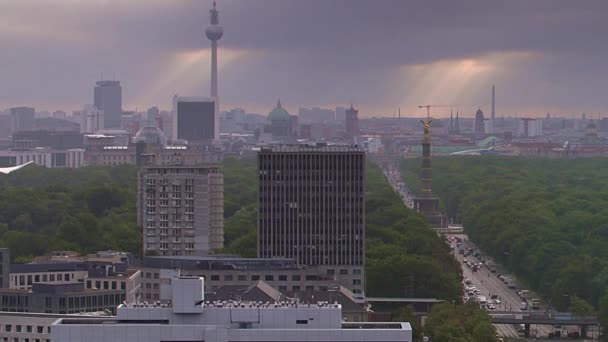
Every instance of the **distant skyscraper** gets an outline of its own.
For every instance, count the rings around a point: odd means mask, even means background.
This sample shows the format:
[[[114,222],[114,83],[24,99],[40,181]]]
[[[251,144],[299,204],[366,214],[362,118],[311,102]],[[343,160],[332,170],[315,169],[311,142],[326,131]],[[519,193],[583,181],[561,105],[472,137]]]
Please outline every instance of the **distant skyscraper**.
[[[220,164],[203,164],[191,165],[192,158],[185,155],[176,154],[172,156],[173,160],[167,165],[159,165],[152,163],[141,168],[138,174],[138,197],[137,201],[138,225],[143,226],[144,248],[145,255],[194,255],[203,256],[223,247],[223,176]]]
[[[219,103],[218,84],[217,55],[217,41],[221,39],[223,35],[223,29],[219,24],[219,13],[216,9],[216,4],[214,0],[213,4],[213,8],[209,11],[210,23],[205,32],[208,39],[211,40],[212,45],[211,56],[211,79],[210,96],[215,102],[215,111],[217,116],[219,117],[220,106]],[[214,131],[219,132],[219,120],[216,119]],[[219,135],[215,138],[219,140]]]
[[[493,84],[492,89],[492,108],[490,126],[490,132],[488,133],[494,133],[495,125],[495,87]]]
[[[94,133],[104,129],[104,114],[103,110],[100,110],[93,105],[85,105],[81,113],[81,120],[80,133]]]
[[[346,110],[346,134],[349,139],[353,139],[357,137],[359,134],[358,110],[355,109],[352,104],[351,104],[350,108]]]
[[[104,112],[104,128],[109,129],[117,129],[121,128],[122,108],[122,88],[119,81],[102,80],[97,82],[94,91],[94,106]]]
[[[364,194],[365,154],[362,149],[349,146],[301,146],[276,146],[262,149],[258,154],[258,175],[259,179],[258,202],[258,258],[283,257],[294,258],[300,265],[322,266],[336,273],[338,266],[347,274],[355,274],[357,285],[362,285],[365,260],[365,198]]]
[[[335,120],[339,122],[345,122],[346,118],[346,109],[348,108],[342,107],[336,107],[335,110]]]
[[[220,127],[217,122],[218,117],[215,112],[216,106],[213,100],[209,98],[199,97],[179,97],[176,95],[173,99],[173,138],[187,140],[191,143],[209,143],[213,141],[219,141],[219,132],[215,129]]]
[[[14,133],[21,131],[30,131],[34,130],[35,122],[35,109],[30,107],[15,107],[10,109],[11,121],[11,132]]]
[[[483,113],[480,108],[476,113],[474,125],[474,131],[475,135],[480,136],[486,135],[485,134],[485,119]]]

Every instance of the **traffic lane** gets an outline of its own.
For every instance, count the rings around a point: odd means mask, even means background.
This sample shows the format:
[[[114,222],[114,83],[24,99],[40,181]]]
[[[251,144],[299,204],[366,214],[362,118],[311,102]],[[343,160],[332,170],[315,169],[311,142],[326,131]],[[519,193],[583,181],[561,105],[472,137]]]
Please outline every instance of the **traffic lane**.
[[[510,311],[513,310],[517,311],[519,308],[519,298],[515,292],[510,289],[491,273],[486,269],[482,268],[480,271],[474,272],[464,264],[464,257],[458,254],[457,258],[461,263],[463,271],[463,275],[471,280],[482,293],[485,296],[489,296],[492,294],[496,294],[501,301],[500,306]]]
[[[473,272],[463,263],[464,257],[458,253],[457,259],[461,262],[463,270],[463,275],[471,280],[484,296],[488,293],[497,294],[501,300],[501,304],[497,305],[496,311],[504,310],[505,311],[521,311],[520,309],[521,299],[513,289],[509,289],[507,285],[500,280],[496,275],[491,273],[487,268],[482,268],[481,271]],[[532,330],[533,334],[540,337],[543,336],[548,336],[548,334],[554,330],[552,326],[540,325],[534,325]],[[510,328],[501,328],[501,331],[514,331],[517,335],[517,330],[513,327]],[[473,260],[478,261],[473,256]]]

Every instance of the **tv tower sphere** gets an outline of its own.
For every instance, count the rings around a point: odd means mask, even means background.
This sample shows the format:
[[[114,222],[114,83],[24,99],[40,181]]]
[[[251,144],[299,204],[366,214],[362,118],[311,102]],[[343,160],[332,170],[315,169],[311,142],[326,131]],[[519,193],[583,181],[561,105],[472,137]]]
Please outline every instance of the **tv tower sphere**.
[[[206,28],[205,33],[207,38],[212,41],[216,41],[220,39],[223,35],[223,28],[219,24],[219,14],[216,8],[216,4],[214,0],[213,7],[210,11],[210,25]]]

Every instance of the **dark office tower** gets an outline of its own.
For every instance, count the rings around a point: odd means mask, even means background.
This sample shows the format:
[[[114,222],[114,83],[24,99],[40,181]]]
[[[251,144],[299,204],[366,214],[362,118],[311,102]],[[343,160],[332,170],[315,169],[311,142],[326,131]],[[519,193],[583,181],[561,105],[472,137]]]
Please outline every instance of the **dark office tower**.
[[[480,108],[476,113],[474,124],[474,131],[475,135],[480,136],[486,135],[485,134],[485,120],[483,112],[482,112]]]
[[[365,239],[365,213],[364,190],[365,154],[363,150],[353,146],[325,146],[286,145],[262,148],[258,155],[258,172],[259,178],[258,201],[258,258],[283,257],[294,258],[299,264],[315,266],[341,265],[350,266],[354,274],[361,274],[364,265]]]
[[[9,288],[10,263],[10,258],[9,249],[5,248],[0,248],[0,288]]]
[[[347,137],[352,139],[358,136],[359,134],[358,110],[355,109],[352,104],[350,108],[346,110],[346,133]]]
[[[94,106],[100,110],[103,110],[104,114],[104,128],[107,129],[121,128],[122,108],[122,88],[119,81],[102,80],[97,82],[94,91]]]
[[[214,141],[219,141],[219,135],[217,115],[215,111],[216,107],[214,101],[211,99],[200,97],[182,97],[174,96],[173,103],[173,135],[174,139],[179,139],[186,140],[190,143],[210,143]]]
[[[30,107],[15,107],[10,109],[11,121],[11,131],[13,134],[22,131],[30,131],[34,130],[35,120],[35,109]]]

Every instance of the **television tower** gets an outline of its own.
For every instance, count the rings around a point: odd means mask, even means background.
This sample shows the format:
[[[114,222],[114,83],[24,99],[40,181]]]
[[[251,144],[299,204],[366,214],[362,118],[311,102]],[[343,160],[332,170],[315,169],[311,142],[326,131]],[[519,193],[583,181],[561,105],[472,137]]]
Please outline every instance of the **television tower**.
[[[213,4],[213,8],[209,11],[210,21],[210,25],[206,28],[205,33],[207,38],[211,41],[212,45],[211,56],[211,79],[210,96],[215,102],[216,113],[216,117],[218,117],[219,103],[218,92],[217,69],[217,42],[223,35],[223,28],[219,24],[219,13],[216,9],[216,3],[214,0]]]
[[[491,125],[491,132],[489,133],[494,133],[495,117],[495,87],[493,84],[492,89],[492,99],[491,118],[491,122],[490,127]]]

